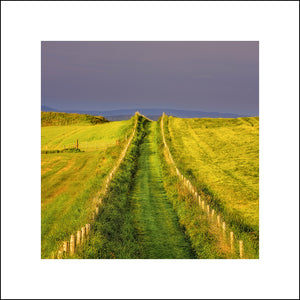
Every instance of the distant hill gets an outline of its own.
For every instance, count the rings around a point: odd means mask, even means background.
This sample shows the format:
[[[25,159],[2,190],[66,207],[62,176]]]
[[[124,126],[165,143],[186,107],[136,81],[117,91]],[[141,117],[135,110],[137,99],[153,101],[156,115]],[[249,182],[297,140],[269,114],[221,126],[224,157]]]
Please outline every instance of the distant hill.
[[[109,121],[107,119],[101,116],[95,116],[84,114],[67,113],[53,112],[43,112],[42,110],[41,115],[41,126],[53,126],[62,125],[83,124],[94,124],[92,125],[103,123]]]
[[[41,111],[46,112],[51,112],[49,111],[54,112],[58,112],[58,110],[54,109],[44,105],[41,105]]]
[[[164,111],[167,115],[182,118],[233,118],[246,117],[246,115],[229,113],[210,112],[198,111],[190,111],[170,109],[133,109],[131,110],[120,110],[106,111],[102,111],[101,114],[111,121],[124,120],[130,119],[131,116],[137,111],[144,115],[153,120],[158,120]],[[92,114],[96,113],[100,114],[100,112],[88,112]]]
[[[104,116],[107,120],[112,121],[125,120],[129,119],[134,115],[136,111],[138,111],[153,120],[157,120],[162,114],[164,111],[168,115],[176,117],[185,118],[231,118],[246,117],[251,115],[236,114],[232,113],[211,112],[199,111],[180,110],[172,109],[140,109],[128,109],[105,111],[101,111],[93,110],[89,111],[71,110],[66,110],[63,112],[70,113],[87,114],[97,116]],[[57,110],[44,106],[46,110],[43,111],[55,111]],[[41,109],[43,110],[43,105]]]

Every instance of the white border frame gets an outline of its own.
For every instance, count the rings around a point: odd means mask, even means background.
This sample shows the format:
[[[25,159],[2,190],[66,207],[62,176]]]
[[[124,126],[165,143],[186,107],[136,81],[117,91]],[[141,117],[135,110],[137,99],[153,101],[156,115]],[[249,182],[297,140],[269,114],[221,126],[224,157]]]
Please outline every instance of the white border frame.
[[[189,298],[298,298],[299,262],[299,194],[298,173],[299,153],[299,85],[299,2],[291,2],[133,2],[1,2],[2,51],[1,55],[2,69],[1,90],[2,106],[1,122],[2,144],[2,208],[1,217],[2,267],[2,298],[8,298]],[[110,261],[40,260],[40,44],[42,40],[232,40],[260,40],[260,221],[261,248],[259,260],[122,260]]]

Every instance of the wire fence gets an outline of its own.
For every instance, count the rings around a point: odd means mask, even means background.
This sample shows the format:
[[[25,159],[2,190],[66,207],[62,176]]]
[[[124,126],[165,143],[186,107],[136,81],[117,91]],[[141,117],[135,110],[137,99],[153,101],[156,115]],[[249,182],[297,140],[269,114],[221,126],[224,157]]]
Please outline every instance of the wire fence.
[[[71,235],[69,241],[65,241],[61,242],[58,250],[52,252],[51,258],[54,259],[70,258],[77,252],[78,248],[82,247],[88,239],[94,222],[96,218],[99,213],[99,208],[101,204],[103,196],[108,192],[108,188],[111,181],[125,157],[128,149],[131,144],[131,142],[135,135],[137,126],[138,118],[139,113],[136,113],[135,117],[135,121],[132,133],[128,139],[126,138],[126,143],[122,152],[119,158],[116,162],[110,173],[106,177],[103,183],[102,189],[98,192],[98,196],[96,196],[96,200],[95,207],[90,219],[90,223],[85,224],[82,228],[75,233]],[[119,140],[116,141],[119,143]]]
[[[221,230],[223,238],[223,242],[229,247],[232,254],[236,254],[240,259],[245,258],[244,248],[244,244],[242,240],[237,240],[233,233],[222,218],[206,201],[202,199],[200,195],[190,181],[180,172],[175,163],[172,156],[166,141],[164,131],[164,121],[165,113],[163,113],[161,120],[161,128],[163,143],[165,147],[169,162],[172,166],[176,173],[179,179],[182,183],[182,187],[185,188],[199,206],[200,212],[204,213],[206,220],[216,229]]]
[[[82,142],[78,141],[78,144],[76,141],[72,143],[67,143],[58,145],[54,145],[56,146],[50,144],[42,145],[41,148],[42,153],[45,153],[49,151],[49,153],[57,151],[61,151],[69,149],[79,149],[82,151],[88,152],[97,151],[102,151],[108,148],[113,146],[118,145],[127,140],[127,135],[124,139],[120,140],[118,139],[114,142],[106,143],[98,141],[84,141]]]

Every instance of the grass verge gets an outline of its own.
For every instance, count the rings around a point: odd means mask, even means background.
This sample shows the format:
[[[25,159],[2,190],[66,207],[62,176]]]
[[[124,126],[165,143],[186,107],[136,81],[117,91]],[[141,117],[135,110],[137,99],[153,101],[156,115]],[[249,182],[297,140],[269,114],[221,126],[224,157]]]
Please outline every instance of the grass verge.
[[[134,183],[134,177],[137,171],[138,165],[138,159],[140,152],[140,146],[145,136],[145,125],[148,121],[138,115],[137,129],[128,151],[115,176],[112,180],[109,186],[109,190],[102,200],[99,213],[93,225],[90,237],[88,241],[78,253],[76,256],[87,259],[132,258],[140,258],[141,254],[141,246],[137,243],[138,237],[138,233],[134,225],[134,218],[131,207],[129,194]]]

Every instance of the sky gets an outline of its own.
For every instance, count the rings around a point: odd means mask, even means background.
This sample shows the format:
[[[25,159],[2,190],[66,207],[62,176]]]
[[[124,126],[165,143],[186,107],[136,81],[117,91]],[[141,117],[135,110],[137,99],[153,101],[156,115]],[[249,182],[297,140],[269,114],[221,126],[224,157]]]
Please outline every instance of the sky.
[[[41,101],[43,105],[60,110],[103,110],[154,108],[182,109],[186,110],[220,112],[227,112],[251,115],[258,115],[259,111],[259,43],[255,41],[134,41],[78,41],[41,41]]]

